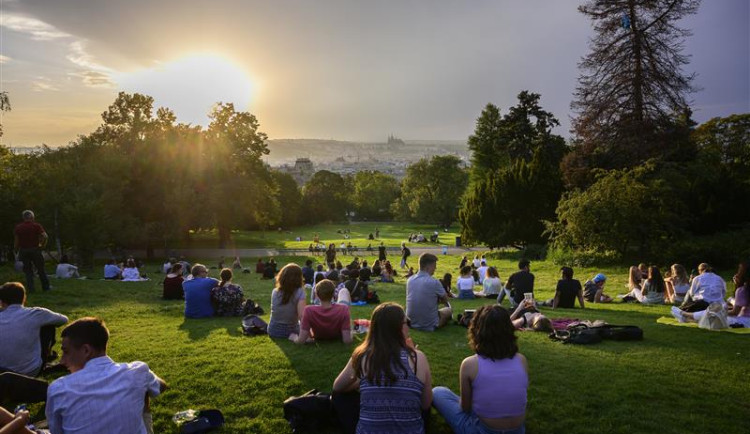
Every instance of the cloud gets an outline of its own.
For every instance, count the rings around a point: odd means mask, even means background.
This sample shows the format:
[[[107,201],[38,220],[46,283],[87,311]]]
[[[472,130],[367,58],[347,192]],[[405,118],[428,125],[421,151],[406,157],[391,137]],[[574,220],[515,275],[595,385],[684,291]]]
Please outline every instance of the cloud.
[[[70,35],[61,31],[49,24],[34,18],[13,14],[3,13],[0,17],[0,26],[5,27],[11,30],[31,35],[32,39],[41,41],[52,40],[69,37]]]
[[[71,43],[69,47],[69,52],[66,58],[72,63],[80,68],[80,70],[70,74],[82,79],[85,86],[96,88],[112,88],[117,85],[112,78],[113,70],[99,63],[94,56],[87,51],[85,41],[78,40]]]
[[[12,60],[10,57],[2,55],[0,55],[0,64],[5,64]]]
[[[76,72],[69,74],[82,79],[82,81],[86,86],[94,88],[112,88],[116,87],[116,83],[114,82],[109,74],[97,71],[91,70],[83,70],[85,71]]]
[[[52,80],[46,77],[40,76],[34,79],[31,83],[31,90],[35,92],[54,91],[59,91],[60,89],[56,86]]]

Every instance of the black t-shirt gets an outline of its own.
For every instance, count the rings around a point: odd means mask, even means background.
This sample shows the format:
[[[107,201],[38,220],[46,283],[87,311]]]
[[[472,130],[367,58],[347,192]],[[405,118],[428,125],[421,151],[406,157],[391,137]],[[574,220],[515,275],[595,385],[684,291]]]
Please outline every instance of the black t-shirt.
[[[380,265],[374,265],[372,268],[372,276],[380,276],[381,274],[382,269]]]
[[[575,300],[582,289],[580,281],[575,279],[563,279],[558,281],[556,289],[556,294],[559,294],[558,307],[565,308],[574,308]]]
[[[362,281],[369,281],[371,276],[371,270],[368,268],[361,268],[359,272],[359,279]]]
[[[312,285],[313,284],[314,274],[315,273],[312,267],[304,266],[306,267],[302,267],[302,271],[305,283],[308,284]]]
[[[379,258],[380,260],[384,260],[386,257],[386,247],[384,246],[379,246],[378,248],[379,254]]]
[[[528,271],[522,270],[511,275],[508,281],[508,286],[511,290],[515,303],[520,303],[524,298],[524,293],[533,293],[534,283],[534,275]]]

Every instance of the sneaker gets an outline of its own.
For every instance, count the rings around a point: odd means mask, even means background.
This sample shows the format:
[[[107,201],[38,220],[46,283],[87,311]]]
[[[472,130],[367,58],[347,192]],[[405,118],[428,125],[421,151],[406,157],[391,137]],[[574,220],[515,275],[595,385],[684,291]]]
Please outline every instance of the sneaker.
[[[687,322],[686,321],[681,310],[676,306],[672,306],[671,308],[671,312],[674,317],[681,323]]]

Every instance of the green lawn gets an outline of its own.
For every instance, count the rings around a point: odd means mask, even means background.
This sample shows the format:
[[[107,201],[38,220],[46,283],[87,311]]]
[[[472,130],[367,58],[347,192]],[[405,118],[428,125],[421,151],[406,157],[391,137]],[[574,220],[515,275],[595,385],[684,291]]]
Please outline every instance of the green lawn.
[[[315,234],[319,234],[321,243],[335,243],[337,248],[342,241],[350,242],[361,250],[371,243],[376,248],[381,241],[390,247],[399,247],[401,242],[406,241],[411,233],[422,232],[428,241],[433,231],[439,230],[441,244],[429,243],[424,244],[432,246],[444,244],[454,245],[456,236],[460,235],[458,227],[451,227],[447,233],[433,225],[428,225],[394,222],[352,222],[354,223],[328,224],[296,227],[292,230],[246,231],[233,231],[229,247],[234,248],[253,248],[258,247],[281,248],[300,248],[307,249]],[[218,236],[216,230],[206,230],[191,234],[190,248],[217,248]],[[368,240],[368,235],[375,232],[376,228],[380,229],[380,236],[376,241]],[[336,233],[340,230],[349,230],[350,239],[345,239],[343,233]],[[187,242],[176,247],[188,247]],[[296,241],[296,237],[301,237],[302,241]]]
[[[519,332],[519,346],[530,362],[530,380],[527,425],[528,433],[745,433],[750,414],[748,403],[750,336],[661,325],[654,320],[668,313],[668,306],[612,305],[593,305],[585,310],[544,310],[549,316],[600,319],[616,324],[636,324],[645,330],[644,342],[606,342],[593,346],[567,346],[551,341],[542,333]],[[350,347],[339,343],[323,343],[299,347],[287,341],[241,335],[239,318],[184,320],[182,302],[160,300],[159,274],[152,282],[130,283],[91,280],[53,281],[53,292],[30,294],[29,305],[49,307],[74,319],[86,315],[101,316],[111,330],[110,355],[117,361],[143,360],[170,384],[170,389],[152,403],[156,432],[177,432],[170,418],[177,411],[188,409],[219,408],[227,418],[226,433],[282,433],[291,431],[282,416],[281,403],[285,398],[315,388],[327,391],[362,335]],[[411,332],[414,339],[430,360],[434,385],[445,385],[457,392],[459,363],[470,354],[463,327],[452,325],[435,333]],[[531,267],[537,278],[537,299],[550,298],[557,279],[557,265],[536,261]],[[249,295],[268,310],[272,282],[259,280],[256,274],[239,274],[236,279]],[[612,295],[625,290],[626,266],[601,270],[576,269],[576,275],[583,280],[599,270],[610,276],[606,291]],[[405,303],[404,280],[400,277],[395,284],[379,284],[376,288],[382,300]],[[498,266],[503,280],[516,268],[514,256],[509,254],[490,263]],[[440,257],[438,273],[454,272],[460,257]],[[491,300],[454,301],[455,310],[473,307]],[[441,419],[434,411],[431,432],[449,432]],[[370,307],[352,307],[352,318],[369,318]],[[6,268],[0,271],[0,281],[23,279]],[[301,261],[305,258],[280,258]]]

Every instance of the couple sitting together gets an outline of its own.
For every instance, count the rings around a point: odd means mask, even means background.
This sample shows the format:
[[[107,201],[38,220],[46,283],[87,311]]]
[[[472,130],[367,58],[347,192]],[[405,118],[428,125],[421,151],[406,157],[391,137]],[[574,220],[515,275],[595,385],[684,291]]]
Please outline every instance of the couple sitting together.
[[[233,274],[231,269],[225,267],[220,274],[221,281],[208,277],[209,270],[203,264],[195,264],[191,270],[192,279],[181,282],[185,301],[185,318],[204,318],[214,316],[242,316],[245,302],[244,294],[240,286],[232,283]],[[175,264],[172,269],[172,273],[165,280],[165,298],[171,297],[178,298],[179,290],[175,289],[175,285],[182,277],[179,273],[181,267],[180,264]],[[167,289],[167,279],[171,280]]]

